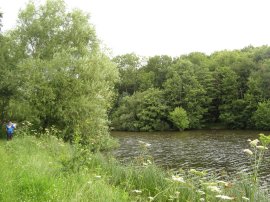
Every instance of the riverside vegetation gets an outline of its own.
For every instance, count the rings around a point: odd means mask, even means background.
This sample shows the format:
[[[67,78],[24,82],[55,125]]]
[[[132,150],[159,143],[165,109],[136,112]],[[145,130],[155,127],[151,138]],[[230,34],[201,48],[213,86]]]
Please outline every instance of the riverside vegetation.
[[[203,171],[198,171],[194,169],[189,170],[167,171],[162,170],[156,166],[148,154],[147,150],[151,145],[141,141],[141,152],[133,163],[124,166],[119,163],[112,157],[108,154],[94,153],[78,144],[68,144],[57,138],[58,131],[54,129],[47,130],[43,133],[31,132],[26,126],[18,131],[13,141],[5,142],[1,141],[0,154],[1,167],[0,168],[0,201],[7,201],[107,201],[188,201],[192,202],[201,201],[221,201],[225,200],[240,201],[248,201],[269,202],[269,194],[259,188],[259,176],[258,174],[260,162],[263,161],[263,156],[270,142],[270,136],[266,136],[261,133],[259,140],[250,141],[250,149],[246,149],[242,152],[245,152],[250,156],[254,166],[251,174],[240,173],[234,177],[223,176],[222,178],[218,178]]]
[[[266,193],[259,189],[259,166],[266,148],[266,136],[262,136],[260,140],[263,145],[253,145],[253,150],[245,150],[255,161],[252,175],[220,180],[201,171],[191,170],[174,172],[164,171],[157,167],[147,154],[147,147],[152,146],[142,142],[142,154],[130,165],[124,166],[105,153],[115,146],[115,141],[109,136],[109,125],[117,129],[145,131],[171,129],[200,128],[207,124],[216,123],[235,128],[250,128],[269,129],[269,58],[270,48],[266,46],[256,48],[248,47],[239,51],[223,51],[207,56],[199,52],[173,59],[168,56],[157,56],[140,63],[141,58],[133,54],[129,54],[111,59],[102,48],[93,25],[89,23],[89,15],[77,9],[68,11],[63,0],[47,0],[43,5],[31,1],[20,11],[16,27],[4,33],[0,32],[0,98],[1,124],[9,119],[18,121],[18,130],[13,142],[0,141],[0,201],[218,201],[222,200],[249,201],[269,201]],[[0,20],[6,16],[4,10],[0,15]]]

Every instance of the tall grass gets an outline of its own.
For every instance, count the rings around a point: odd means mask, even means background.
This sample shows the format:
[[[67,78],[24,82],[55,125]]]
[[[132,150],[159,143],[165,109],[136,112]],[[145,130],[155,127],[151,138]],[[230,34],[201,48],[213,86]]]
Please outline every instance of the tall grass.
[[[146,154],[146,148],[137,161],[127,166],[122,165],[113,158],[108,155],[98,153],[94,154],[83,148],[77,145],[71,145],[63,142],[52,136],[45,135],[38,138],[31,136],[17,137],[8,142],[4,141],[0,142],[0,201],[92,201],[105,202],[115,201],[119,202],[124,201],[188,201],[192,202],[201,201],[221,201],[225,200],[242,201],[246,200],[263,202],[269,201],[267,194],[259,189],[257,185],[252,182],[249,177],[243,177],[224,182],[219,181],[212,177],[208,177],[205,173],[196,170],[172,172],[163,170],[152,163]],[[227,196],[231,199],[221,199]]]
[[[26,137],[16,138],[12,141],[1,143],[0,154],[0,160],[1,164],[0,169],[0,201],[86,201],[129,201],[128,193],[116,187],[112,186],[102,179],[95,178],[95,174],[84,169],[80,170],[77,172],[65,172],[63,166],[63,162],[72,159],[75,150],[69,145],[62,142],[53,137],[39,138],[24,136]]]

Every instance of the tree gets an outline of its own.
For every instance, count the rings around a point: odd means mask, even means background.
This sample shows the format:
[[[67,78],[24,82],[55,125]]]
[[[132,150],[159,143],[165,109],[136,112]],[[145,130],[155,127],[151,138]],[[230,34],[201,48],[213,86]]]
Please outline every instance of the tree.
[[[147,63],[143,68],[142,66],[143,71],[149,73],[149,72],[153,73],[153,87],[158,88],[162,88],[165,81],[167,77],[168,70],[171,65],[173,62],[172,58],[166,55],[161,55],[163,56],[158,56],[150,57]]]
[[[212,92],[211,93],[213,97],[212,102],[210,109],[210,112],[213,116],[213,122],[216,122],[221,121],[225,123],[229,122],[228,117],[230,117],[229,113],[232,106],[233,101],[238,99],[238,84],[237,82],[238,78],[235,72],[229,67],[219,67],[214,71],[213,76],[213,85],[214,87]]]
[[[183,130],[189,127],[189,122],[188,118],[187,113],[184,109],[180,107],[176,107],[173,111],[169,113],[169,118],[173,123],[179,130]]]
[[[8,108],[11,98],[15,96],[17,91],[18,83],[15,78],[16,78],[15,72],[16,70],[17,59],[14,59],[12,56],[13,49],[14,49],[11,42],[12,41],[9,36],[1,35],[0,33],[0,104],[1,120],[2,124],[6,119],[10,118],[10,114],[8,112]]]
[[[196,70],[197,66],[193,64],[189,61],[185,59],[181,59],[176,60],[174,65],[171,66],[168,74],[168,78],[164,84],[164,91],[167,103],[171,111],[176,107],[180,107],[184,108],[187,112],[189,118],[190,124],[190,128],[201,128],[203,125],[203,118],[207,111],[210,100],[206,92],[205,88],[199,81],[197,73],[198,71]]]
[[[24,119],[33,121],[37,126],[41,126],[43,129],[54,125],[63,131],[64,139],[72,141],[76,138],[83,144],[87,144],[92,143],[98,147],[103,144],[103,140],[107,138],[108,125],[107,111],[111,105],[112,91],[114,84],[118,77],[118,73],[115,65],[104,54],[100,52],[97,38],[93,27],[89,22],[89,16],[78,10],[67,12],[64,1],[60,0],[48,0],[45,4],[38,7],[33,3],[29,3],[25,9],[20,12],[19,17],[18,25],[16,29],[12,31],[12,35],[25,58],[19,63],[17,73],[21,82],[19,89],[19,95],[17,99],[13,101],[12,107],[16,106],[13,111],[19,107],[23,108],[30,108],[31,110]]]
[[[126,93],[130,95],[131,95],[136,91],[137,91],[139,87],[138,70],[140,68],[141,64],[141,59],[136,55],[132,53],[133,54],[127,54],[119,56],[117,56],[113,58],[113,62],[115,62],[119,70],[120,76],[120,80],[118,85],[117,86],[119,94]]]
[[[165,102],[163,94],[161,90],[151,88],[143,92],[135,92],[132,96],[128,96],[124,97],[120,103],[120,105],[117,109],[112,115],[112,126],[116,129],[120,130],[143,131],[147,131],[164,130],[169,128],[167,121],[167,106],[164,104]]]
[[[258,108],[254,114],[252,118],[255,123],[256,128],[259,129],[266,130],[270,130],[270,100],[267,100],[267,101],[259,103]]]

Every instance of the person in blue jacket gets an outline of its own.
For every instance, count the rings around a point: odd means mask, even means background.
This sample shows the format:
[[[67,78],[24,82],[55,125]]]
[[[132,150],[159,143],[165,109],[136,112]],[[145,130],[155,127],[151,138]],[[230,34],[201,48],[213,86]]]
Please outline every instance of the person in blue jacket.
[[[16,124],[13,124],[10,120],[6,126],[7,138],[7,140],[11,140],[13,137],[15,127],[16,129]]]

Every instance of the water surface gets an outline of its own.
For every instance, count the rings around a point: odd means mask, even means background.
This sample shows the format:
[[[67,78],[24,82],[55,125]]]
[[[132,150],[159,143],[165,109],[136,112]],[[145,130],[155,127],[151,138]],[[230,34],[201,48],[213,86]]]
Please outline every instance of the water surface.
[[[139,141],[150,143],[149,152],[156,164],[166,168],[175,169],[181,168],[186,169],[193,168],[201,170],[208,170],[217,173],[228,173],[229,175],[234,174],[240,171],[250,172],[250,159],[242,150],[250,147],[247,140],[258,138],[259,131],[247,131],[215,130],[193,130],[195,131],[173,132],[155,132],[151,133],[137,132],[112,132],[112,136],[116,137],[120,143],[120,147],[114,151],[114,155],[121,161],[125,162],[135,159],[140,153],[140,145]],[[270,187],[270,155],[269,149],[266,153],[266,157],[261,167],[261,174],[264,187]],[[266,135],[270,135],[270,132],[262,132]]]

